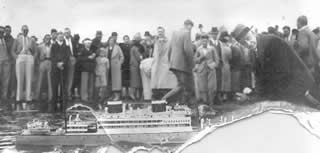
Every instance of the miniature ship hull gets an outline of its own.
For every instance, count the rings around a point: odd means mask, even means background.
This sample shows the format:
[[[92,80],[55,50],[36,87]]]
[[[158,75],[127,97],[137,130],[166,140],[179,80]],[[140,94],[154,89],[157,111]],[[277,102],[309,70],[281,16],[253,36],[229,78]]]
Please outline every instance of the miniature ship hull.
[[[58,145],[75,146],[80,145],[93,146],[97,146],[101,145],[108,144],[110,143],[110,139],[108,136],[95,134],[89,135],[83,134],[85,135],[76,134],[78,135],[22,135],[16,136],[16,146],[23,145],[45,146],[53,146]]]
[[[109,144],[116,142],[135,142],[151,144],[180,144],[185,142],[197,133],[199,131],[193,131],[189,132],[181,132],[159,133],[148,133],[126,134],[118,134],[94,133],[86,133],[80,134],[72,133],[64,135],[22,135],[16,136],[16,145],[40,145],[44,146],[49,145],[57,145],[74,146],[78,145],[93,146],[99,146]]]
[[[35,130],[30,130],[30,134],[31,133],[35,135],[48,135],[50,133],[50,129],[33,129]]]

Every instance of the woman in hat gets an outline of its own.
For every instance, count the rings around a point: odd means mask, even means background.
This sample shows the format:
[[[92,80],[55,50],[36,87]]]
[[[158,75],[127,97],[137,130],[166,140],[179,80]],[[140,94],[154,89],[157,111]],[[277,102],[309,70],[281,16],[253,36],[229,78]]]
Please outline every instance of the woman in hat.
[[[108,80],[108,84],[112,91],[112,97],[110,97],[110,100],[117,101],[121,99],[120,95],[122,88],[122,79],[121,66],[124,60],[124,56],[122,51],[120,47],[116,43],[116,38],[114,37],[110,37],[108,41],[108,45],[106,49],[107,51],[107,55],[110,62],[110,67]]]
[[[231,77],[230,62],[232,55],[231,47],[229,42],[230,40],[230,35],[227,33],[229,32],[222,32],[220,35],[219,40],[218,47],[217,47],[221,55],[220,59],[219,64],[221,71],[221,78],[220,82],[219,95],[218,93],[219,100],[223,101],[228,100],[228,96],[231,91]]]
[[[144,58],[144,48],[140,43],[142,39],[141,38],[140,33],[138,33],[134,36],[133,41],[133,45],[130,50],[130,85],[132,89],[132,91],[130,94],[130,98],[134,100],[141,97],[142,81],[141,83],[140,68],[139,70],[140,63]]]

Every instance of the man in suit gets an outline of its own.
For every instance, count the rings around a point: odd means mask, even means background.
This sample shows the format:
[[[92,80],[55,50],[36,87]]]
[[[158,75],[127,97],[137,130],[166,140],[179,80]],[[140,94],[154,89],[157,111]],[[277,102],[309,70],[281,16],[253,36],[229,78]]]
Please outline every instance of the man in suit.
[[[256,90],[258,95],[262,97],[275,100],[279,100],[300,101],[306,99],[305,95],[308,91],[312,89],[314,85],[314,78],[309,70],[298,55],[296,53],[284,40],[279,37],[272,34],[261,34],[255,35],[251,32],[249,28],[243,25],[237,25],[233,32],[235,37],[237,41],[243,45],[248,46],[252,49],[256,48],[256,57],[254,69],[255,69],[256,83]]]
[[[51,36],[48,34],[46,34],[43,40],[43,44],[42,42],[38,47],[39,51],[39,62],[40,60],[39,67],[39,79],[37,80],[37,84],[35,97],[37,100],[41,100],[41,87],[43,86],[44,80],[47,80],[46,84],[47,90],[48,91],[47,94],[48,101],[51,101],[52,95],[51,73],[51,69],[52,69],[50,57],[51,45]],[[45,76],[48,79],[44,79]]]
[[[23,25],[21,31],[22,29],[22,35],[19,35],[17,39],[15,41],[12,48],[12,56],[15,57],[16,61],[16,66],[17,86],[17,90],[16,101],[19,105],[22,101],[22,109],[27,109],[27,106],[30,106],[32,99],[31,94],[32,82],[34,63],[34,56],[36,52],[36,43],[28,36],[29,30],[28,26],[27,25]],[[25,90],[25,100],[23,103],[22,100],[24,82],[26,87]],[[16,108],[19,109],[19,107]]]
[[[306,16],[300,16],[297,20],[297,25],[299,32],[298,31],[297,47],[295,48],[298,54],[303,61],[313,74],[315,78],[320,76],[316,73],[319,73],[319,65],[320,53],[316,51],[317,44],[317,40],[316,35],[312,32],[308,26],[308,21]]]
[[[7,46],[4,38],[4,34],[5,28],[2,26],[0,26],[0,81],[0,89],[1,93],[0,97],[0,101],[2,101],[2,102],[7,100],[7,94],[9,82],[10,70],[10,65],[9,61],[10,55],[7,49]]]
[[[192,70],[194,66],[193,56],[194,54],[191,39],[191,31],[193,27],[193,22],[190,20],[186,20],[184,23],[184,28],[179,31],[175,31],[172,36],[171,42],[169,48],[168,54],[170,66],[170,70],[174,73],[176,77],[178,82],[177,86],[164,96],[163,99],[167,99],[173,96],[175,96],[180,92],[182,92],[182,96],[180,100],[180,103],[184,103],[191,104],[189,103],[190,97],[191,94],[192,96],[193,85]]]
[[[7,49],[10,54],[9,63],[10,61],[10,73],[9,80],[8,95],[9,99],[14,99],[16,91],[16,81],[15,66],[15,59],[12,57],[11,52],[14,41],[15,40],[11,34],[11,26],[7,25],[5,27],[5,33],[4,37],[6,44]]]
[[[72,90],[72,86],[74,81],[75,63],[76,63],[75,52],[74,48],[75,48],[73,39],[72,37],[70,28],[65,28],[64,31],[64,38],[65,44],[69,47],[70,53],[70,57],[69,62],[67,66],[68,66],[68,78],[66,83],[67,89],[65,92],[67,92],[68,98],[69,99],[71,99],[72,93],[74,93],[75,92],[70,90]]]
[[[71,54],[70,47],[66,45],[66,42],[64,41],[64,37],[63,33],[58,33],[57,39],[56,43],[52,44],[50,55],[51,60],[52,64],[52,86],[53,86],[52,90],[53,92],[52,103],[49,104],[49,111],[53,111],[53,107],[56,111],[62,111],[67,106],[64,106],[61,102],[62,99],[64,103],[67,97],[66,89],[67,90],[67,84],[66,84],[68,77],[68,66]],[[60,93],[61,99],[58,99],[58,88],[60,84]]]

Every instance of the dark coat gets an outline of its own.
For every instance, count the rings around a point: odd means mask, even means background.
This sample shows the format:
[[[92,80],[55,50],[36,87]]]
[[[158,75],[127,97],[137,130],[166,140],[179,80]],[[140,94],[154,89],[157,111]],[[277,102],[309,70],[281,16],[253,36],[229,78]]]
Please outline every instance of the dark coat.
[[[73,48],[74,52],[74,56],[77,58],[80,54],[80,50],[85,47],[83,46],[85,45],[78,43],[75,42],[74,45],[74,50]]]
[[[124,60],[122,66],[122,70],[129,70],[130,66],[130,52],[131,46],[130,44],[120,43],[119,45],[122,51],[124,56]]]
[[[14,59],[13,58],[11,54],[11,51],[13,44],[15,40],[11,35],[7,36],[4,36],[4,37],[6,44],[7,50],[10,57],[10,59]]]
[[[119,45],[122,51],[124,56],[124,60],[122,65],[121,67],[122,73],[121,77],[122,75],[122,86],[125,87],[129,87],[130,85],[130,52],[131,46],[130,44],[120,43]]]
[[[92,59],[88,58],[90,56],[96,53],[91,50],[89,50],[83,47],[84,48],[81,48],[78,54],[77,61],[77,65],[76,67],[77,71],[82,72],[94,72],[95,68],[95,58]]]
[[[242,52],[240,44],[236,44],[238,43],[231,45],[232,55],[230,62],[230,65],[231,71],[235,71],[240,70],[244,63],[243,60],[243,50]]]
[[[243,59],[244,54],[243,56],[242,46],[238,43],[233,43],[231,47],[232,55],[230,62],[231,76],[231,87],[233,92],[241,92],[241,86],[240,82],[241,76],[241,70],[244,64]]]
[[[70,56],[71,54],[70,49],[64,42],[61,46],[57,43],[54,43],[53,45],[52,43],[50,55],[52,63],[52,66],[53,70],[57,69],[57,63],[62,62],[64,63],[64,67],[65,69],[67,64],[68,64]]]
[[[194,66],[193,55],[194,55],[194,51],[192,45],[190,32],[184,29],[182,29],[182,30],[174,32],[172,36],[171,41],[169,47],[169,52],[168,57],[169,55],[170,70],[176,70],[191,74]]]
[[[141,62],[143,58],[143,47],[142,47],[139,45],[133,45],[130,52],[130,86],[136,88],[141,88],[142,86],[140,71],[139,67]]]
[[[247,87],[252,88],[253,86],[253,81],[252,74],[256,58],[256,53],[254,49],[250,49],[252,48],[247,44],[241,46],[242,54],[242,59],[241,57],[242,63],[240,75],[240,86],[241,90]]]
[[[74,37],[70,37],[71,41],[72,48],[73,52],[73,56],[77,55],[76,54],[76,52],[75,48],[76,48],[74,39],[72,38]],[[64,39],[64,43],[66,43],[66,39]],[[67,44],[67,46],[68,46],[68,45]],[[70,50],[70,52],[71,52],[71,51]]]
[[[285,41],[280,38],[276,36],[270,35],[257,35],[257,60],[255,65],[256,77],[256,83],[257,92],[262,96],[269,96],[273,98],[277,98],[282,99],[292,98],[303,97],[307,90],[311,89],[314,83],[314,79],[310,72],[296,52]]]
[[[93,39],[92,40],[92,44],[90,48],[90,50],[94,51],[95,53],[101,46],[102,48],[102,45],[101,40],[100,40],[96,38],[95,38]]]

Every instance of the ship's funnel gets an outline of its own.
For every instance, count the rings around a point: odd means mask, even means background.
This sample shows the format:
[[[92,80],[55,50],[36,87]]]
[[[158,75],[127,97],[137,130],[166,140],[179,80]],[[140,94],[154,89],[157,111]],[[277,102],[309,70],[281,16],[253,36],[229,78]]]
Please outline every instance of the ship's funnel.
[[[107,108],[108,113],[119,113],[123,112],[123,106],[122,108],[123,102],[121,101],[108,101],[107,104],[108,110]]]
[[[165,112],[166,110],[166,106],[167,102],[164,100],[160,100],[156,101],[153,101],[151,102],[152,106],[152,112]]]

